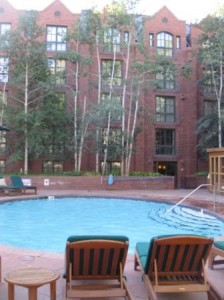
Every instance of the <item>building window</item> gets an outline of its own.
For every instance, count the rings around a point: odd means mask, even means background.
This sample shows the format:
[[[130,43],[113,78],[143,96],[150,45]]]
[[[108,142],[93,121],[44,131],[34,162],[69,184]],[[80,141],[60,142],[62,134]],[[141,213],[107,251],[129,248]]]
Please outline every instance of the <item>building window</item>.
[[[60,109],[65,109],[66,105],[66,102],[65,104],[66,100],[65,93],[60,92],[56,92],[55,105]]]
[[[57,144],[53,142],[54,143],[46,145],[46,149],[48,149],[48,154],[50,155],[54,154],[52,155],[60,155],[64,153],[64,147],[62,143],[57,143]]]
[[[0,23],[0,36],[2,36],[6,34],[7,32],[11,30],[11,24],[7,23]]]
[[[106,60],[102,60],[102,81],[103,85],[111,85],[111,82],[113,86],[120,86],[122,81],[122,62],[120,61]],[[112,76],[113,74],[113,78]]]
[[[48,174],[61,174],[63,171],[63,161],[51,160],[47,161],[44,161],[42,165],[43,171],[43,173]]]
[[[49,58],[48,61],[48,66],[51,73],[51,74],[55,76],[56,83],[59,84],[65,84],[65,77],[66,65],[66,61],[64,60],[59,60],[51,58]]]
[[[124,34],[124,41],[126,45],[129,44],[130,39],[130,35],[129,31],[125,31]]]
[[[108,140],[108,143],[107,142],[107,130],[108,129],[104,128],[102,130],[102,153],[103,155],[107,147],[107,160],[110,161],[114,161],[120,159],[121,155],[121,128],[110,128]]]
[[[163,56],[167,56],[172,57],[173,55],[173,36],[171,34],[164,32],[160,32],[162,33],[157,34],[157,54]]]
[[[212,114],[217,113],[217,101],[213,100],[204,100],[204,115],[208,115]]]
[[[0,160],[0,173],[3,174],[5,173],[6,164],[5,160]]]
[[[7,38],[4,38],[4,35],[6,35],[8,31],[9,32],[11,29],[11,24],[7,23],[0,23],[0,38],[2,39],[0,45],[1,43],[0,48],[3,49],[4,49],[8,47],[8,43]]]
[[[154,34],[153,33],[149,33],[149,45],[150,47],[154,47]]]
[[[0,131],[0,153],[5,153],[6,151],[6,132],[4,131]]]
[[[107,161],[106,164],[105,173],[108,174],[112,174],[116,176],[122,175],[121,174],[121,162],[117,161]],[[103,162],[101,162],[101,171],[103,168]]]
[[[213,94],[215,93],[215,89],[212,78],[212,74],[210,70],[205,70],[203,73],[203,92],[206,94]]]
[[[179,49],[181,48],[181,40],[180,36],[176,36],[176,48]]]
[[[160,72],[156,73],[156,77],[158,88],[161,89],[171,90],[175,89],[175,75],[173,70],[171,69],[162,68]]]
[[[0,91],[0,109],[1,109],[5,106],[7,105],[7,92],[4,92]]]
[[[176,154],[175,135],[175,130],[173,129],[156,129],[156,154],[159,155],[174,155]]]
[[[156,122],[165,123],[174,123],[176,119],[175,106],[175,99],[171,97],[165,97],[157,96],[156,99]]]
[[[0,82],[5,83],[9,82],[8,81],[8,71],[9,59],[6,57],[0,57]]]
[[[55,26],[47,26],[47,40],[46,47],[47,51],[66,51],[67,44],[66,39],[67,31],[67,27]]]
[[[135,25],[136,31],[135,42],[138,42],[143,41],[143,16],[141,15],[136,15],[135,20]]]
[[[110,28],[104,31],[104,33],[103,48],[104,52],[110,52],[114,53],[115,52],[119,52],[121,51],[120,38],[120,33],[117,29],[111,28]]]
[[[111,121],[117,121],[121,120],[122,110],[121,99],[120,95],[112,94],[111,97],[109,93],[102,93],[101,96],[101,104],[105,105],[104,106],[105,116],[106,119],[108,116],[109,111],[111,114]]]

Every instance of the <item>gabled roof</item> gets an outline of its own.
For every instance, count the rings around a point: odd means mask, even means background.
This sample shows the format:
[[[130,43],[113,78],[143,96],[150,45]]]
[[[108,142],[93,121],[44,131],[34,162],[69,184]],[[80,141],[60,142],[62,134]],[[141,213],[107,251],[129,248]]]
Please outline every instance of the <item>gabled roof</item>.
[[[7,0],[0,0],[0,8],[7,8],[7,7],[11,10],[15,10],[16,11],[15,7]]]
[[[157,15],[166,14],[164,15],[169,15],[176,19],[177,20],[179,20],[169,8],[165,5],[159,9],[153,16],[154,19]]]
[[[58,7],[64,8],[62,9],[64,10],[68,10],[66,11],[72,13],[65,5],[62,1],[58,0],[55,0],[44,9],[43,10],[43,11],[50,10],[54,9],[54,7],[58,9]]]

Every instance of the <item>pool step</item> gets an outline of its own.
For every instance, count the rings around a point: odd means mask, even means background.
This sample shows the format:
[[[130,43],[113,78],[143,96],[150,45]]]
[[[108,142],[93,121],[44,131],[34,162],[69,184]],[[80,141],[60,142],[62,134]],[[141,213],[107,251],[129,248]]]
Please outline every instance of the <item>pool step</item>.
[[[184,207],[176,207],[168,213],[165,212],[167,211],[165,208],[157,210],[150,210],[148,213],[148,218],[155,221],[157,223],[165,223],[172,228],[189,231],[196,234],[202,234],[206,235],[217,236],[222,235],[224,230],[223,226],[222,221],[209,214],[203,210],[195,210],[190,208]]]

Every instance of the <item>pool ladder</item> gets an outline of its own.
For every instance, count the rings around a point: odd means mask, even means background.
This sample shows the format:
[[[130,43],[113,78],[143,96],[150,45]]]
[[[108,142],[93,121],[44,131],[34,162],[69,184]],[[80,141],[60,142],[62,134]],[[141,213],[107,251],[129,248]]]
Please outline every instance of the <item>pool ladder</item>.
[[[188,198],[194,193],[202,187],[205,186],[212,186],[213,188],[213,200],[214,198],[213,207],[214,212],[215,210],[216,198],[215,187],[211,184],[201,184],[182,199],[177,203],[167,210],[165,213],[166,214],[173,210],[174,208],[178,206]]]

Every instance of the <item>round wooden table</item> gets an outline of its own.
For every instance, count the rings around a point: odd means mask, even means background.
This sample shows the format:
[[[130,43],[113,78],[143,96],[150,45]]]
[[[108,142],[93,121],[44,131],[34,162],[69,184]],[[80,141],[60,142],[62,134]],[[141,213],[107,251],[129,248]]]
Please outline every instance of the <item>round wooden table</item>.
[[[16,285],[28,288],[28,299],[31,300],[37,300],[37,288],[46,284],[50,284],[50,300],[56,300],[56,281],[59,277],[60,275],[51,270],[43,268],[26,268],[24,269],[19,269],[13,270],[6,274],[5,279],[4,277],[5,280],[8,284],[8,300],[14,300],[14,286]]]

